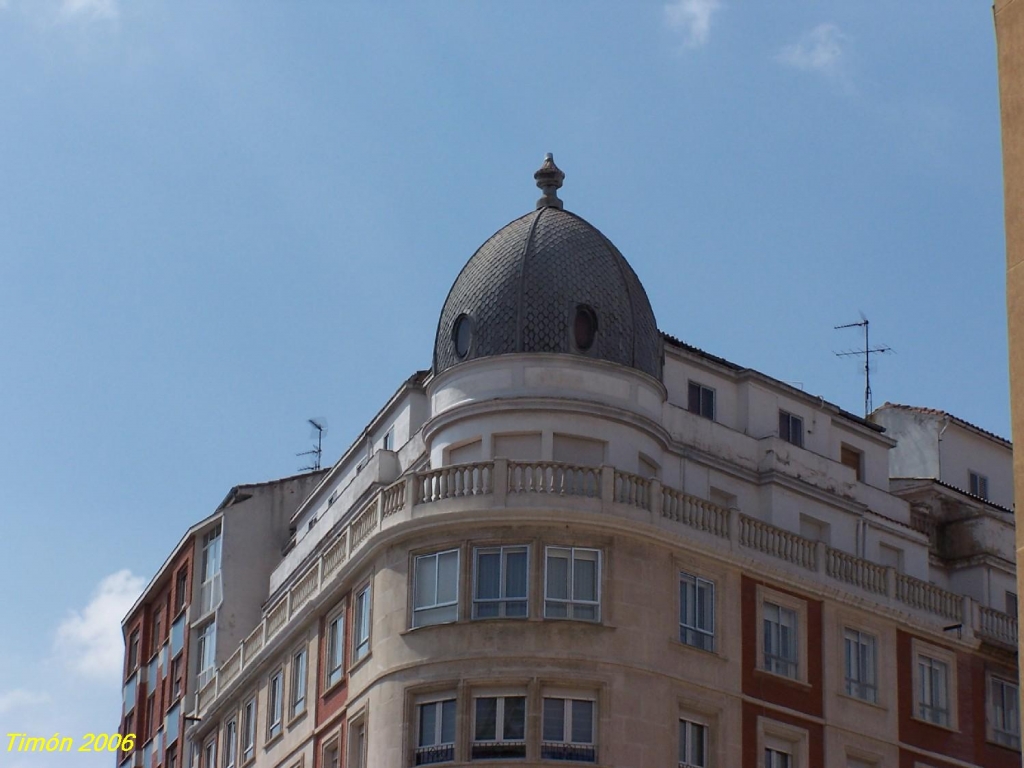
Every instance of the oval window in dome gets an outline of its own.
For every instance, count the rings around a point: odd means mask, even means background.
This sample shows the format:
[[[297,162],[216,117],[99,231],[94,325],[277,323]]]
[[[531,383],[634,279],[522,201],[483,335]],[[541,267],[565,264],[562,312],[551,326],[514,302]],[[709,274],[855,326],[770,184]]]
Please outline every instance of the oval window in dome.
[[[597,317],[595,311],[587,305],[578,305],[576,309],[573,328],[573,336],[576,348],[581,351],[588,351],[593,345],[598,327]]]
[[[463,313],[458,316],[453,324],[452,333],[452,338],[455,348],[456,355],[460,358],[465,358],[468,354],[472,338],[473,326],[472,319],[467,315]]]

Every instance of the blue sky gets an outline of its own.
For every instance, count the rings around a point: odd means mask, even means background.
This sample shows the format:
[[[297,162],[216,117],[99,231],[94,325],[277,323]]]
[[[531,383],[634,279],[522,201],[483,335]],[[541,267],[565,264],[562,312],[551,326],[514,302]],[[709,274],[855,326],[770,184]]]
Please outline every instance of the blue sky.
[[[335,460],[393,390],[415,369],[429,367],[437,314],[460,267],[491,233],[534,206],[533,172],[549,150],[567,175],[561,197],[615,242],[645,283],[661,328],[697,346],[804,388],[857,413],[864,407],[859,364],[832,355],[860,343],[856,332],[831,329],[867,313],[875,340],[893,347],[873,375],[874,398],[946,409],[989,430],[1009,436],[1000,145],[994,35],[989,2],[672,2],[344,3],[330,1],[0,0],[0,420],[0,616],[0,732],[71,735],[115,729],[119,705],[119,618],[188,526],[212,511],[232,485],[293,474],[310,442],[308,416],[327,419],[326,460]],[[3,757],[14,768],[67,764],[66,757]],[[111,765],[109,756],[76,756],[75,766]]]

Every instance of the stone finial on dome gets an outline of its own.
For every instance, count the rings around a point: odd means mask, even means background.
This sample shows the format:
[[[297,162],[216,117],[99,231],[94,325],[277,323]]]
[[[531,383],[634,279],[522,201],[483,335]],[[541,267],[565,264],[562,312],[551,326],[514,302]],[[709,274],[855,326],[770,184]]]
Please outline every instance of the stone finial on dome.
[[[552,153],[547,153],[541,168],[533,174],[537,185],[542,191],[543,195],[536,203],[537,208],[551,207],[559,209],[563,209],[563,204],[557,195],[557,190],[562,186],[565,175],[555,164]]]

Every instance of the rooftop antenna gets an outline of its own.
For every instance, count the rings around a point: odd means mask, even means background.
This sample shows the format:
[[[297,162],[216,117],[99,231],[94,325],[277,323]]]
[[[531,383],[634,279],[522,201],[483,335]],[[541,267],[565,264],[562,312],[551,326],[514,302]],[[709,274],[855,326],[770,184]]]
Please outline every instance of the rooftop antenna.
[[[323,435],[327,429],[325,419],[311,419],[307,420],[315,432],[316,436],[316,446],[307,451],[296,454],[296,456],[314,456],[312,463],[308,466],[302,467],[299,471],[318,471],[321,469],[322,441]]]
[[[864,350],[852,350],[833,353],[838,357],[846,357],[858,355],[864,355],[865,391],[864,415],[866,419],[873,408],[872,395],[870,381],[870,372],[871,368],[870,359],[871,354],[882,354],[895,351],[885,344],[872,348],[869,341],[869,321],[863,312],[859,312],[861,318],[860,322],[851,323],[834,326],[834,330],[857,327],[862,327],[864,334]]]

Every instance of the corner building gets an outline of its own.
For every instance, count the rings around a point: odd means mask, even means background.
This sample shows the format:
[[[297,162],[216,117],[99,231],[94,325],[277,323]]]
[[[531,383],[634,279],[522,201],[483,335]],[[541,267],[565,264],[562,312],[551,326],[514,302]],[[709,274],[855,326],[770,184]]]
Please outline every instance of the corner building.
[[[940,768],[1020,765],[1010,444],[959,421],[936,437],[936,456],[962,437],[961,461],[927,461],[934,411],[886,405],[870,420],[660,333],[643,286],[625,258],[599,230],[561,206],[562,174],[549,155],[535,177],[542,193],[535,210],[503,227],[482,245],[458,275],[440,313],[431,367],[406,380],[290,518],[293,532],[266,585],[260,619],[202,682],[184,732],[194,768],[407,768],[420,765],[482,766],[583,764],[621,768]]]

